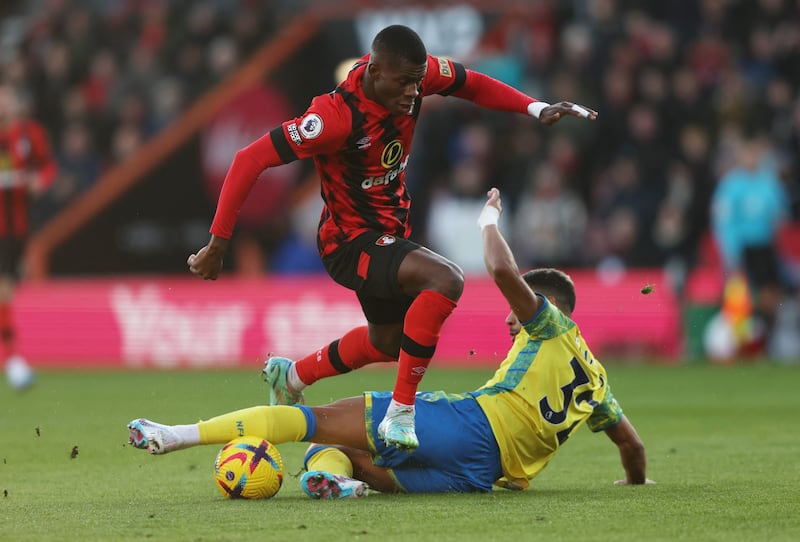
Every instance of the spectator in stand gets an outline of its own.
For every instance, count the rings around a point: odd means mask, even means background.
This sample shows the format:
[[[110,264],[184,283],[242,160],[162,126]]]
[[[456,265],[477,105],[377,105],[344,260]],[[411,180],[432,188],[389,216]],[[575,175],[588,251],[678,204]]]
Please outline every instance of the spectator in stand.
[[[787,160],[789,164],[791,176],[795,181],[788,189],[793,196],[790,203],[793,205],[792,214],[795,220],[800,220],[800,99],[797,99],[791,113],[791,125],[788,129],[786,151]]]
[[[38,62],[38,69],[32,74],[29,88],[33,89],[35,96],[35,108],[38,113],[37,118],[41,118],[47,129],[54,134],[62,129],[63,115],[61,105],[63,98],[68,92],[74,76],[72,62],[69,56],[69,50],[63,42],[51,41],[44,47]]]
[[[626,153],[634,157],[637,162],[640,175],[641,183],[649,193],[662,197],[665,180],[665,171],[664,164],[668,163],[670,152],[667,142],[669,130],[665,130],[663,124],[666,120],[661,117],[652,105],[643,103],[636,103],[629,111],[627,117],[628,132],[621,146],[617,151],[616,155]]]
[[[461,128],[453,138],[450,160],[454,165],[449,176],[449,182],[434,192],[430,200],[427,239],[432,249],[453,261],[458,261],[460,266],[466,274],[483,270],[483,258],[480,250],[481,236],[470,227],[485,203],[484,195],[488,189],[492,151],[492,141],[491,132],[485,123],[473,122]]]
[[[548,161],[539,165],[529,177],[529,185],[523,193],[512,223],[512,244],[520,264],[526,267],[535,267],[543,265],[553,265],[564,268],[575,267],[583,264],[583,251],[587,222],[587,211],[583,200],[567,185],[567,180],[561,172]]]
[[[590,239],[599,243],[599,250],[592,252],[592,263],[604,266],[638,267],[652,265],[656,255],[650,235],[659,197],[643,177],[636,154],[627,153],[618,155],[611,166],[604,171],[600,180],[594,188],[594,206],[590,231]]]
[[[36,227],[40,226],[93,185],[100,172],[100,161],[91,138],[91,132],[85,123],[78,121],[74,121],[63,130],[57,155],[58,173],[52,186],[35,204],[34,211],[36,218],[34,223]]]
[[[14,387],[26,387],[33,382],[32,371],[17,348],[15,326],[12,313],[13,294],[21,271],[20,266],[31,219],[29,198],[39,196],[52,182],[58,168],[51,152],[47,134],[40,124],[26,115],[20,98],[12,87],[4,84],[0,86],[0,346],[9,381]]]
[[[699,82],[691,71],[685,66],[679,66],[671,75],[671,93],[665,114],[671,118],[676,126],[683,126],[691,122],[703,127],[712,131],[717,122],[713,105],[707,95],[700,87]]]
[[[90,61],[89,73],[81,85],[89,110],[98,114],[108,111],[112,96],[115,92],[119,71],[118,62],[112,50],[107,48],[95,52]]]
[[[602,76],[601,91],[601,104],[598,109],[603,111],[603,115],[598,117],[597,136],[596,141],[592,141],[595,151],[588,156],[597,170],[603,170],[613,161],[626,134],[626,127],[628,113],[634,102],[634,92],[633,77],[629,70],[618,66],[613,66]]]
[[[151,94],[152,114],[152,128],[156,133],[163,129],[176,120],[179,116],[185,104],[184,90],[179,80],[175,77],[161,77],[150,90]]]
[[[708,212],[713,179],[710,162],[710,142],[706,127],[690,123],[679,130],[678,152],[670,163],[667,171],[665,193],[659,202],[654,226],[653,239],[665,259],[666,269],[676,291],[681,294],[690,269],[695,265],[697,258],[696,249],[702,236],[708,229]]]
[[[321,207],[321,203],[316,192],[305,190],[296,200],[289,202],[290,206],[288,217],[288,225],[289,231],[277,248],[273,256],[270,260],[270,271],[279,274],[293,274],[324,273],[324,267],[320,260],[317,246],[316,233]]]

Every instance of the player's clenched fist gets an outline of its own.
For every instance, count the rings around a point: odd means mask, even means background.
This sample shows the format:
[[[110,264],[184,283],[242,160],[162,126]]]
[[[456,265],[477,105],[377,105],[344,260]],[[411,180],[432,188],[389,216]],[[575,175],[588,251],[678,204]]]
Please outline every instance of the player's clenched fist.
[[[187,264],[191,273],[206,280],[216,280],[222,268],[223,258],[228,246],[229,240],[212,235],[211,239],[207,245],[201,249],[195,254],[191,254],[187,260]]]

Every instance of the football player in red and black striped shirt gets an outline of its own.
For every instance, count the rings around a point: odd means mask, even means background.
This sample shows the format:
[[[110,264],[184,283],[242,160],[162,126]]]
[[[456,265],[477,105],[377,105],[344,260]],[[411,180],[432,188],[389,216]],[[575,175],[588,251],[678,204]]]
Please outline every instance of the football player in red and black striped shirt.
[[[20,104],[14,88],[3,84],[0,88],[0,343],[9,381],[14,387],[22,387],[31,383],[31,372],[25,361],[16,350],[15,331],[11,313],[12,298],[18,277],[19,267],[29,229],[29,221],[31,196],[40,194],[54,179],[57,168],[45,130],[38,122],[20,115]]]
[[[392,25],[377,33],[370,52],[354,65],[347,78],[333,92],[315,98],[303,116],[288,121],[236,153],[225,180],[212,226],[210,242],[187,260],[191,273],[208,280],[217,278],[238,211],[262,170],[304,158],[313,158],[319,175],[324,203],[319,225],[318,249],[326,270],[336,282],[356,292],[368,323],[296,362],[276,357],[267,361],[264,371],[271,388],[271,403],[301,403],[303,388],[324,377],[344,373],[373,362],[400,361],[391,404],[379,432],[387,444],[413,450],[418,444],[414,429],[413,407],[416,390],[434,353],[442,325],[454,309],[463,289],[463,273],[456,264],[408,239],[410,200],[405,183],[411,140],[424,97],[433,94],[452,95],[491,109],[532,115],[548,126],[566,115],[595,119],[596,112],[565,101],[551,105],[534,99],[493,78],[468,69],[457,62],[429,55],[419,36],[407,26]]]

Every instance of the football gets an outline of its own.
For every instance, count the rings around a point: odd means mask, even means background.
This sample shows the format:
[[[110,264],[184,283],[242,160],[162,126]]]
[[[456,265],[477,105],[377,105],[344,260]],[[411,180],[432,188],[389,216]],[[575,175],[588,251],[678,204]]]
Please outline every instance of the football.
[[[282,458],[277,448],[268,441],[258,437],[246,436],[229,441],[217,454],[214,467],[214,476],[217,487],[224,497],[234,499],[264,499],[273,497],[280,489],[284,475],[284,468]]]

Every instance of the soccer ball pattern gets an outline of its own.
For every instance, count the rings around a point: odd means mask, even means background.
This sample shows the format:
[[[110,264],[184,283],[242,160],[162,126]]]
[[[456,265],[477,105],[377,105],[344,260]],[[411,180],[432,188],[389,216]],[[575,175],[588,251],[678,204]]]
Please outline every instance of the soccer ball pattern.
[[[224,497],[234,499],[265,499],[274,496],[281,487],[284,474],[284,468],[282,458],[277,448],[266,440],[252,436],[245,436],[233,440],[226,444],[219,452],[215,460],[214,473],[216,485]]]

